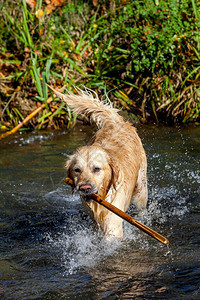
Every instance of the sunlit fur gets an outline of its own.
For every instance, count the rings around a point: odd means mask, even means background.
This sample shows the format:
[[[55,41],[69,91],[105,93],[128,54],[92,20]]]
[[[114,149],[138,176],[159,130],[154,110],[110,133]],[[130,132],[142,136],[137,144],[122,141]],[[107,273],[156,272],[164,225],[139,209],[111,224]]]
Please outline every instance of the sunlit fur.
[[[85,93],[81,91],[78,95],[69,94],[65,95],[52,90],[69,105],[71,109],[77,113],[86,113],[97,124],[99,128],[90,145],[84,146],[78,149],[71,155],[66,163],[67,175],[74,181],[77,191],[79,189],[84,206],[88,212],[100,226],[104,233],[109,237],[117,237],[121,238],[123,236],[122,219],[102,206],[93,201],[88,200],[91,193],[97,193],[107,201],[124,211],[128,209],[132,197],[134,202],[138,209],[145,209],[148,197],[146,173],[147,165],[146,156],[140,139],[134,127],[129,122],[125,122],[121,116],[110,105],[106,105],[95,96],[89,93]],[[80,191],[81,186],[92,187],[89,191]],[[82,195],[88,196],[86,202],[85,199]]]

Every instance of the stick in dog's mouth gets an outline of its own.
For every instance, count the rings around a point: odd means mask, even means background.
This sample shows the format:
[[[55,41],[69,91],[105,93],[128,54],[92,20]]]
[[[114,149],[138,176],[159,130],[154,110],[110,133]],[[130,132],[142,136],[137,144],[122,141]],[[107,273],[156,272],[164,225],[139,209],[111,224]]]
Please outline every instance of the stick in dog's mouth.
[[[117,215],[131,224],[135,226],[155,239],[164,244],[167,245],[169,244],[169,240],[163,236],[152,229],[141,223],[133,218],[127,214],[110,203],[103,199],[98,195],[93,193],[94,194],[87,195],[86,197],[87,201],[93,200],[99,204],[102,205]],[[72,179],[67,177],[65,180],[65,182],[71,186],[72,188],[74,187],[74,183]]]

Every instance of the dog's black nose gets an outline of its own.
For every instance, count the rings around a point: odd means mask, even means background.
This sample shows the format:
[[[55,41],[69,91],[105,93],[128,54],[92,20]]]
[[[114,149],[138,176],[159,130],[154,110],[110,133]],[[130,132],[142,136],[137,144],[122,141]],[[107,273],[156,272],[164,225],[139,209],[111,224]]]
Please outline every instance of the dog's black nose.
[[[92,187],[90,184],[82,184],[79,188],[80,191],[87,194],[88,193],[91,191]]]

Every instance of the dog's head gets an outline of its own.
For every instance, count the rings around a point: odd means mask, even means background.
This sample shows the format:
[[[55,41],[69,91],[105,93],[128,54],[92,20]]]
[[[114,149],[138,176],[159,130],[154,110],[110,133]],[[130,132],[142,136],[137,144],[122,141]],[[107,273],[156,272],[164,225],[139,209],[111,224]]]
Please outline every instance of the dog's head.
[[[115,167],[109,154],[103,149],[99,147],[93,145],[91,146],[85,146],[80,148],[73,154],[69,158],[66,163],[67,176],[72,179],[76,188],[82,195],[87,196],[93,193],[98,193],[105,196],[112,184],[115,188],[117,176],[116,165]]]

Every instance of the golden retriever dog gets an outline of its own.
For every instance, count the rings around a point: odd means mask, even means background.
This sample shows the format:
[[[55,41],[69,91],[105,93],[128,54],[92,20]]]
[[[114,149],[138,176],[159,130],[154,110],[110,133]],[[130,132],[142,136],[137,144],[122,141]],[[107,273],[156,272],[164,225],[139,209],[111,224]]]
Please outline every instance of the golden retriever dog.
[[[128,208],[132,198],[135,205],[140,210],[146,207],[148,195],[147,188],[147,178],[146,174],[147,168],[147,164],[146,155],[140,139],[135,129],[130,122],[124,121],[122,117],[118,114],[117,110],[113,108],[111,104],[106,104],[99,99],[96,94],[88,90],[84,91],[79,91],[78,95],[70,94],[63,94],[51,88],[55,94],[59,97],[77,114],[86,114],[98,126],[99,130],[97,131],[90,144],[79,148],[70,156],[66,163],[67,174],[74,182],[76,188],[80,195],[85,208],[90,215],[102,229],[108,239],[111,237],[123,238],[123,234],[122,219],[102,206],[90,199],[90,194],[95,193],[118,208],[125,212]]]

